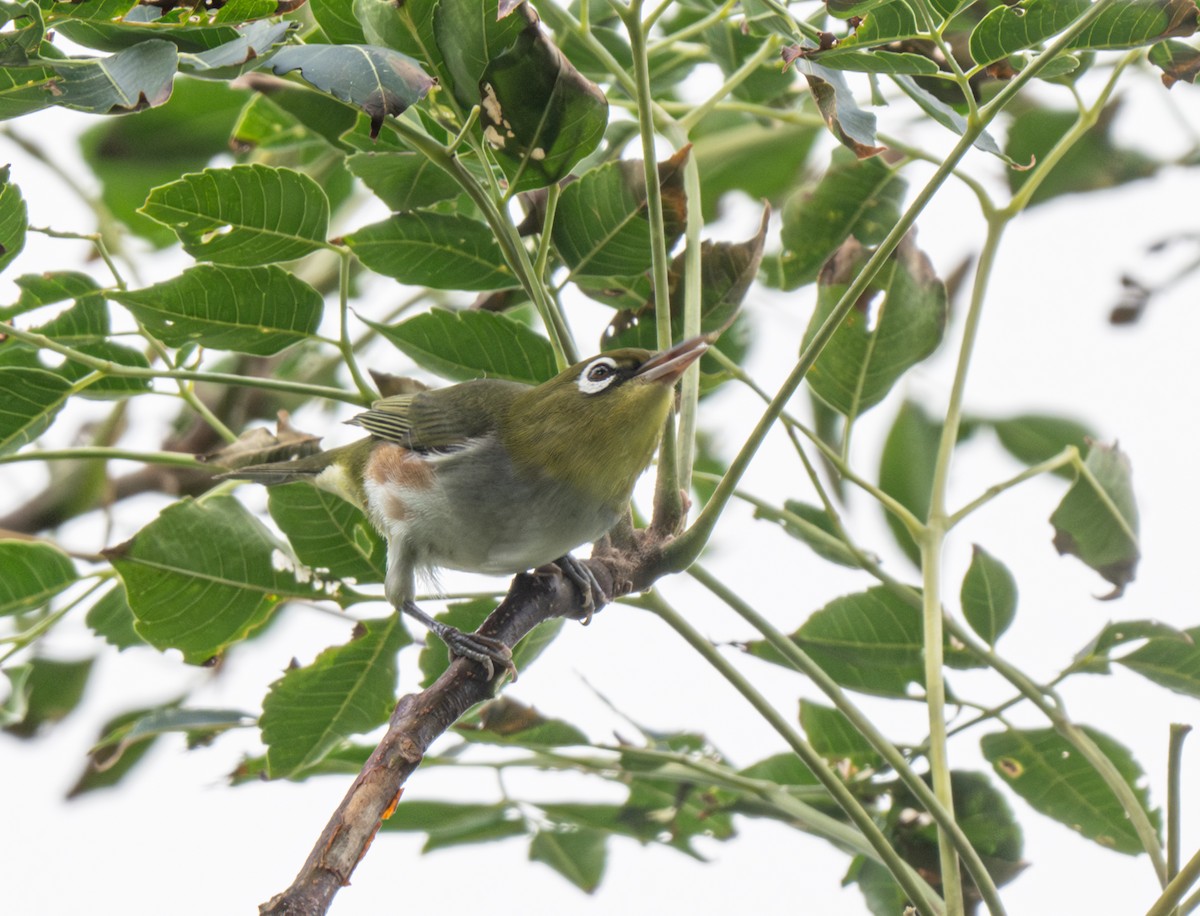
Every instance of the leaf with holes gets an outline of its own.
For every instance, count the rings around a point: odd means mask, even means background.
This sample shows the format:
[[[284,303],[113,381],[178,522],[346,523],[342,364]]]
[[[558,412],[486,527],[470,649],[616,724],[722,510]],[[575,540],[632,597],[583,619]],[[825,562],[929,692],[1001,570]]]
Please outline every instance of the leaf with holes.
[[[412,285],[475,291],[501,289],[518,285],[490,228],[483,222],[458,214],[413,212],[394,215],[386,220],[363,227],[344,237],[344,241],[365,265],[374,271]]]
[[[170,506],[130,540],[104,552],[123,581],[138,634],[157,649],[178,648],[188,663],[199,664],[209,661],[265,624],[278,606],[289,598],[312,600],[335,597],[336,591],[313,579],[309,571],[299,569],[280,541],[231,496],[217,496],[200,501],[185,499]]]
[[[267,750],[267,767],[270,778],[287,778],[313,766],[348,736],[366,732],[386,722],[396,700],[397,652],[412,640],[397,613],[383,619],[358,622],[349,643],[324,650],[310,665],[292,669],[272,684],[264,700],[260,723]]]
[[[935,351],[942,338],[947,318],[946,290],[925,254],[917,248],[911,234],[903,240],[850,311],[810,370],[807,380],[816,394],[851,421],[880,402],[904,373]],[[851,237],[823,267],[818,281],[818,304],[805,335],[805,347],[811,341],[868,260],[870,253]]]
[[[600,88],[578,72],[536,23],[523,30],[512,47],[490,60],[479,82],[482,132],[507,177],[511,192],[545,187],[567,176],[574,165],[597,149],[608,121],[608,102]]]
[[[202,264],[188,269],[176,277],[145,289],[112,293],[113,298],[127,306],[152,334],[173,347],[195,342],[214,348],[260,355],[271,355],[310,337],[317,330],[324,305],[322,295],[294,275],[277,266],[242,267]]]
[[[366,320],[368,324],[424,368],[452,380],[463,381],[481,377],[498,378],[538,385],[557,373],[554,353],[549,341],[524,324],[502,314],[470,310],[454,311],[436,308],[393,326],[382,325]]]
[[[1054,545],[1060,554],[1072,554],[1098,572],[1115,587],[1107,598],[1119,598],[1128,584],[1134,580],[1140,555],[1138,543],[1138,512],[1131,479],[1131,467],[1128,457],[1115,446],[1094,444],[1085,459],[1085,467],[1089,473],[1078,477],[1050,518],[1055,530]]]
[[[274,73],[281,76],[298,69],[303,79],[314,87],[364,111],[371,120],[371,137],[377,136],[387,115],[397,116],[425,97],[435,82],[422,71],[418,62],[406,55],[391,49],[366,45],[329,45],[310,44],[285,47],[270,58],[269,65]]]
[[[207,169],[154,189],[139,212],[169,226],[179,237],[185,250],[197,259],[238,266],[251,266],[297,259],[325,247],[330,204],[319,184],[310,177],[290,169],[251,164],[222,169]]]
[[[1037,811],[1062,823],[1096,843],[1121,853],[1136,855],[1145,851],[1122,805],[1107,784],[1080,752],[1051,728],[1032,730],[1010,730],[984,736],[980,743],[983,753],[1001,778]],[[1090,727],[1082,728],[1114,765],[1153,824],[1158,828],[1162,813],[1150,808],[1144,773],[1128,749],[1112,738]]]

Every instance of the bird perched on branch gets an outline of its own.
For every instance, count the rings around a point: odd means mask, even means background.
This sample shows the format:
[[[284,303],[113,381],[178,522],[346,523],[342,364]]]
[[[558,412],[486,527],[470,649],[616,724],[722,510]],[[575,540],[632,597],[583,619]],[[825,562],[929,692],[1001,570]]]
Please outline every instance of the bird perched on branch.
[[[591,572],[569,552],[604,535],[618,520],[629,502],[635,482],[652,458],[672,403],[674,383],[708,348],[710,337],[697,337],[655,354],[639,349],[621,349],[590,357],[536,387],[492,378],[381,399],[350,421],[371,434],[355,443],[294,460],[244,467],[223,476],[273,485],[308,479],[361,507],[389,545],[385,592],[390,604],[424,624],[445,642],[452,654],[477,660],[491,679],[497,665],[515,673],[510,648],[496,639],[460,631],[429,616],[414,603],[416,573],[448,568],[490,574],[513,574],[554,562],[579,589],[588,615],[607,599]]]

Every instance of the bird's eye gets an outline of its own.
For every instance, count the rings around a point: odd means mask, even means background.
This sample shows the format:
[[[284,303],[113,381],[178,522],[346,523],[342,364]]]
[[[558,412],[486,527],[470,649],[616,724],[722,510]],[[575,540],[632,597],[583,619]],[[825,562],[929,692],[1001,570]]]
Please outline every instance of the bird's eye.
[[[617,377],[617,366],[615,361],[608,357],[600,357],[589,363],[579,375],[577,383],[580,391],[586,394],[595,394],[603,390],[613,383]]]

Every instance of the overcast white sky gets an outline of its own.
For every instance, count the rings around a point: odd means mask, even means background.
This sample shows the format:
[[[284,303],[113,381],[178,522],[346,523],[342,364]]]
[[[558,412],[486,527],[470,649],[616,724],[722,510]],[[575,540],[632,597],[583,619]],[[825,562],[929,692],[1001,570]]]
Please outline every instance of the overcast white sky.
[[[1145,257],[1146,245],[1172,234],[1195,233],[1200,175],[1174,169],[1106,195],[1063,198],[1029,213],[1012,227],[995,274],[968,389],[969,409],[990,415],[1056,411],[1084,419],[1131,455],[1140,507],[1144,557],[1137,580],[1119,602],[1098,603],[1107,584],[1076,561],[1054,554],[1047,518],[1064,490],[1061,480],[1036,480],[977,514],[954,536],[946,554],[946,594],[955,595],[975,541],[1011,566],[1022,590],[1018,618],[999,648],[1036,679],[1049,679],[1110,619],[1156,618],[1180,627],[1200,625],[1194,585],[1199,315],[1195,281],[1161,300],[1137,327],[1113,329],[1105,321],[1124,270],[1152,279],[1183,256]],[[349,781],[338,778],[227,789],[222,781],[244,752],[258,751],[257,732],[227,735],[210,748],[186,753],[181,739],[162,740],[125,788],[62,804],[100,722],[118,711],[172,699],[197,684],[194,706],[252,707],[292,656],[305,661],[349,633],[346,621],[292,609],[267,637],[239,651],[220,679],[149,650],[101,653],[82,707],[46,737],[27,743],[0,735],[3,885],[0,911],[51,916],[98,909],[135,913],[246,913],[289,883]],[[698,844],[713,861],[706,866],[667,850],[616,840],[601,890],[589,899],[541,864],[528,864],[522,840],[419,856],[420,837],[389,835],[379,838],[332,909],[339,916],[401,912],[562,914],[756,911],[761,914],[855,914],[865,912],[858,890],[838,887],[848,860],[825,844],[772,823],[740,820],[733,842]],[[630,728],[600,702],[589,684],[638,721],[653,727],[700,729],[741,765],[782,750],[783,744],[728,687],[649,614],[615,606],[586,630],[572,625],[507,695],[581,724],[599,741]],[[1011,799],[1026,832],[1027,872],[1002,892],[1010,913],[1142,913],[1157,892],[1150,863],[1102,850]],[[835,596],[869,586],[867,577],[827,566],[736,506],[717,534],[708,563],[786,630]],[[1110,678],[1074,679],[1064,691],[1071,715],[1127,743],[1147,771],[1155,804],[1163,803],[1168,723],[1200,721],[1198,701],[1172,694],[1120,670]],[[746,301],[757,331],[749,369],[770,390],[787,375],[811,310],[811,291],[784,295],[756,289]],[[854,461],[871,477],[889,418],[905,392],[938,409],[948,392],[959,326],[952,326],[952,346],[904,380],[890,399],[862,421]],[[973,199],[953,183],[920,223],[919,241],[944,276],[978,243],[980,231]],[[0,137],[0,161],[10,161],[36,224],[89,232],[89,217],[43,172]],[[1160,90],[1149,84],[1127,109],[1121,137],[1166,156],[1183,149]],[[965,501],[1017,469],[986,436],[965,446],[954,465],[952,504]],[[419,770],[405,791],[407,799],[494,799],[498,784],[487,771]],[[682,576],[662,586],[664,594],[716,641],[746,638],[747,629]],[[755,398],[729,387],[705,403],[701,420],[732,452],[760,412]],[[811,498],[782,441],[774,441],[754,464],[744,488],[763,496]],[[506,776],[505,787],[517,799],[621,798],[621,791],[576,776]],[[35,239],[36,256],[23,258],[0,279],[0,302],[13,301],[12,277],[35,270],[77,267],[78,246]],[[793,711],[799,696],[818,697],[802,679],[729,652],[783,709]],[[854,530],[899,573],[910,575],[871,504],[854,494]],[[885,731],[898,741],[920,739],[924,711],[863,699]],[[79,658],[100,648],[79,620],[67,622],[52,640],[54,658]],[[1196,743],[1189,748],[1185,858],[1200,844]],[[18,131],[61,137],[88,121],[57,111],[15,123]],[[11,465],[0,470],[0,513],[24,497],[37,474]],[[955,686],[983,700],[1008,698],[986,675],[953,673]],[[952,742],[955,766],[982,770],[977,730]],[[738,240],[753,233],[754,208],[745,201],[718,230]],[[95,550],[105,535],[94,519],[70,526],[66,536]],[[1195,127],[1200,90],[1178,86],[1175,101]],[[981,155],[970,160],[974,173],[1000,177],[1000,164]],[[303,428],[326,424],[338,442],[352,435],[315,411]],[[1046,724],[1022,706],[1011,719],[1031,728]],[[75,161],[66,141],[54,144],[54,155]],[[588,319],[596,336],[605,315],[597,307]],[[403,359],[379,368],[407,372]],[[146,521],[159,505],[146,499]],[[905,129],[888,112],[890,130]]]

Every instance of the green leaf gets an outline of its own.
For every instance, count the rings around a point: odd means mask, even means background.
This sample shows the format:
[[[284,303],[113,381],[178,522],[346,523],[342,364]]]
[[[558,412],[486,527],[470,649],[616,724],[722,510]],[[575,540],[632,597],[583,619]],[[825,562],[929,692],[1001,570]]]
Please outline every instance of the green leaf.
[[[1109,104],[1101,113],[1094,125],[1065,152],[1031,197],[1031,206],[1064,194],[1104,190],[1155,174],[1164,164],[1136,149],[1118,146],[1112,135],[1112,128],[1121,103],[1117,101]],[[1012,160],[1025,163],[1043,160],[1077,120],[1076,110],[1034,109],[1022,112],[1009,126],[1005,151]],[[1031,171],[1010,169],[1006,172],[1011,190],[1017,191],[1029,177]]]
[[[435,83],[422,71],[418,62],[404,54],[387,48],[364,45],[331,45],[309,44],[288,46],[276,52],[269,62],[272,71],[279,77],[298,69],[303,79],[315,88],[364,111],[371,120],[371,137],[377,136],[387,115],[398,116],[425,96]]]
[[[930,58],[921,54],[905,52],[901,53],[879,49],[867,51],[852,48],[844,51],[835,48],[824,52],[820,52],[810,55],[828,69],[878,74],[897,75],[903,74],[928,76],[940,72],[937,63]]]
[[[918,22],[911,0],[892,0],[873,10],[856,29],[854,34],[839,42],[839,47],[874,47],[908,39],[923,37],[925,32]]]
[[[414,212],[394,215],[386,220],[366,226],[344,237],[344,241],[365,265],[372,270],[411,285],[472,291],[500,289],[517,286],[518,282],[506,263],[493,233],[485,223],[462,215]]]
[[[1068,671],[1101,674],[1111,674],[1111,654],[1114,649],[1123,648],[1132,642],[1150,639],[1180,641],[1186,644],[1192,642],[1192,637],[1187,633],[1155,620],[1114,621],[1108,624],[1081,650],[1074,657]]]
[[[396,702],[397,652],[412,640],[397,613],[383,619],[358,622],[351,642],[324,650],[309,666],[292,669],[272,684],[263,702],[261,721],[263,740],[267,747],[268,772],[271,778],[288,777],[314,765],[349,735],[366,732],[386,722]]]
[[[200,170],[216,155],[228,153],[230,132],[249,92],[232,90],[222,83],[184,78],[178,78],[169,105],[139,113],[137,117],[108,119],[84,132],[79,142],[85,161],[100,184],[101,199],[110,212],[140,236],[161,247],[174,243],[175,235],[160,224],[138,213],[151,189],[177,179],[182,173]]]
[[[118,754],[131,745],[169,733],[183,733],[187,736],[189,748],[210,742],[218,735],[233,728],[246,727],[254,723],[256,717],[243,711],[234,709],[208,709],[182,708],[175,704],[169,704],[146,712],[124,722],[104,735],[94,747],[92,752],[112,746]]]
[[[1194,84],[1200,74],[1200,50],[1183,42],[1167,39],[1152,46],[1148,56],[1151,63],[1163,70],[1162,82],[1170,89],[1178,80]]]
[[[553,228],[554,243],[575,280],[582,277],[629,277],[641,275],[651,268],[651,245],[643,164],[641,160],[619,160],[589,171],[562,191]],[[683,168],[688,155],[686,150],[658,166],[659,183],[663,199],[665,237],[667,250],[671,250],[682,234],[686,220],[686,197],[683,186]]]
[[[908,697],[910,684],[923,684],[923,628],[920,608],[908,603],[885,587],[877,586],[866,591],[836,598],[814,614],[790,637],[843,687],[883,696]],[[973,658],[947,641],[946,656],[948,665],[965,668],[979,665]],[[752,654],[779,664],[785,663],[781,656],[765,642],[752,642],[747,647]]]
[[[1110,598],[1120,597],[1128,583],[1134,580],[1140,555],[1138,544],[1138,513],[1131,480],[1131,466],[1127,456],[1116,447],[1094,444],[1083,463],[1100,490],[1087,477],[1080,475],[1049,519],[1055,528],[1054,545],[1059,553],[1075,555],[1115,586]]]
[[[10,180],[10,167],[6,165],[0,168],[0,271],[4,270],[23,250],[28,226],[27,208],[18,186]]]
[[[975,62],[982,66],[1004,59],[1014,52],[1035,46],[1065,29],[1085,12],[1091,5],[1090,0],[1024,0],[1018,4],[997,6],[985,15],[974,28],[969,39],[970,53]]]
[[[1168,38],[1190,36],[1196,32],[1200,12],[1194,0],[1124,0],[1103,10],[1092,23],[1070,43],[1072,48],[1107,49],[1134,47],[1150,44]]]
[[[1068,446],[1076,446],[1081,452],[1087,449],[1087,442],[1096,438],[1096,434],[1086,424],[1069,418],[1037,414],[1025,414],[1003,419],[980,421],[985,422],[993,428],[1002,446],[1023,464],[1034,465],[1057,456]],[[1073,473],[1068,467],[1057,470],[1060,475],[1069,476]]]
[[[0,367],[0,455],[14,452],[34,440],[49,427],[54,417],[63,407],[71,392],[71,385],[58,374],[36,368]]]
[[[7,694],[0,706],[0,727],[5,727],[22,721],[27,713],[28,682],[32,672],[32,663],[26,662],[0,670],[9,682]]]
[[[767,200],[775,207],[780,205],[786,194],[801,183],[809,154],[821,130],[810,125],[764,124],[752,119],[726,116],[725,112],[716,112],[703,119],[692,132],[693,145],[691,153],[697,163],[701,184],[701,205],[705,222],[716,219],[724,195],[735,190],[741,191],[753,199]]]
[[[254,164],[222,169],[207,169],[153,190],[140,212],[168,226],[179,236],[185,250],[197,259],[238,266],[250,266],[297,259],[325,247],[329,214],[329,202],[320,186],[311,178],[293,170]]]
[[[764,210],[758,233],[747,241],[737,243],[704,241],[700,249],[700,324],[702,333],[723,332],[715,345],[734,362],[742,362],[747,346],[737,322],[740,306],[757,274],[761,261],[770,211]],[[652,351],[658,349],[654,300],[636,310],[622,309],[612,320],[601,343],[604,350],[626,347],[639,347]],[[669,269],[670,307],[672,339],[681,339],[684,333],[685,273],[687,260],[686,252],[675,257]],[[721,370],[706,356],[701,359],[702,373],[716,373]]]
[[[180,53],[179,64],[181,70],[203,79],[216,80],[232,80],[246,72],[260,67],[276,46],[283,44],[291,33],[299,27],[299,22],[289,21],[268,22],[260,21],[237,27],[237,37],[210,49],[193,53]],[[231,4],[227,4],[221,11],[231,10]],[[250,4],[259,0],[245,0]]]
[[[62,107],[94,114],[107,114],[138,111],[163,105],[170,97],[178,62],[177,48],[168,41],[150,39],[105,58],[55,60],[51,65],[59,75],[54,102]]]
[[[841,711],[805,700],[800,701],[800,722],[810,743],[817,752],[828,761],[837,764],[847,761],[857,769],[868,768],[878,768],[883,760],[867,740]]]
[[[356,18],[354,0],[311,0],[309,5],[315,20],[330,43],[337,45],[361,44],[367,41],[362,25]]]
[[[545,381],[556,374],[556,364],[551,343],[526,325],[503,314],[482,311],[435,308],[392,327],[365,321],[422,367],[450,380],[461,381],[482,377],[492,377],[533,384]]]
[[[941,341],[947,319],[946,290],[925,254],[916,247],[910,235],[903,241],[864,292],[813,365],[806,380],[817,395],[852,421],[881,401],[904,372],[930,355]],[[847,240],[822,269],[818,285],[818,304],[805,335],[804,345],[809,343],[868,260],[869,254],[855,239]]]
[[[0,67],[11,67],[27,65],[30,61],[30,56],[36,58],[41,44],[45,36],[45,26],[40,8],[34,0],[27,2],[10,2],[0,3],[0,27],[13,22],[13,30],[0,34]]]
[[[336,495],[305,482],[268,488],[268,506],[270,514],[288,539],[300,561],[315,569],[326,569],[335,578],[351,578],[359,582],[383,582],[386,572],[387,552],[385,544],[361,510]]]
[[[119,581],[88,609],[85,621],[87,626],[111,645],[122,651],[127,648],[146,644],[135,629],[135,618],[126,598],[125,591]]]
[[[1128,817],[1116,797],[1091,765],[1073,746],[1050,728],[1037,730],[1011,730],[985,735],[981,741],[982,751],[1000,777],[1037,811],[1060,822],[1102,846],[1134,856],[1145,851]],[[1160,811],[1150,809],[1144,773],[1128,749],[1112,738],[1090,727],[1083,727],[1086,733],[1114,765],[1156,827],[1161,820]]]
[[[972,561],[962,583],[960,598],[964,616],[974,631],[990,645],[994,645],[1014,619],[1017,606],[1017,584],[1011,573],[1005,565],[977,545],[973,545]]]
[[[420,62],[426,72],[440,77],[443,84],[448,85],[441,53],[434,38],[434,11],[440,5],[438,0],[406,0],[401,6],[390,0],[354,0],[353,14],[363,30],[367,43],[391,48],[408,55]]]
[[[841,72],[798,56],[792,61],[795,67],[806,76],[812,96],[822,117],[830,131],[838,141],[860,159],[872,157],[883,151],[886,147],[876,145],[876,119],[874,115],[859,108]]]
[[[20,720],[5,725],[5,731],[22,738],[34,737],[65,717],[76,708],[81,700],[95,659],[65,662],[39,656],[30,659],[28,675],[22,679],[21,685],[24,714]]]
[[[486,704],[477,713],[455,725],[456,732],[470,742],[534,748],[588,745],[587,736],[575,726],[564,720],[545,717],[532,707],[503,696]]]
[[[18,301],[11,306],[0,310],[0,314],[10,317],[38,308],[70,299],[87,301],[94,309],[98,306],[103,315],[103,320],[86,323],[92,329],[87,332],[87,339],[91,340],[108,334],[109,326],[102,299],[94,294],[98,292],[100,286],[89,275],[75,271],[52,271],[39,274],[27,274],[17,277],[14,282],[21,291]],[[55,337],[65,342],[65,337]]]
[[[0,568],[5,572],[0,578],[0,616],[14,615],[37,609],[76,581],[78,576],[72,560],[56,547],[42,542],[6,539],[0,541]]]
[[[778,522],[788,534],[809,546],[821,558],[840,565],[855,568],[859,567],[858,561],[847,545],[836,535],[833,521],[824,508],[792,500],[787,500],[782,511],[756,505],[754,517]]]
[[[935,121],[961,137],[965,135],[969,126],[967,120],[953,108],[916,83],[910,76],[897,74],[892,77],[895,83],[927,114]],[[1012,167],[1018,164],[1007,157],[991,134],[984,129],[973,143],[976,148],[994,155],[1003,160]]]
[[[381,824],[384,831],[422,831],[428,833],[428,839],[422,851],[427,852],[455,845],[484,842],[525,834],[528,830],[516,807],[507,803],[489,804],[458,803],[417,800],[400,802],[390,818]]]
[[[189,664],[206,663],[265,624],[277,607],[289,598],[312,600],[336,596],[336,586],[327,588],[306,570],[300,570],[275,537],[231,496],[213,496],[200,501],[185,499],[172,504],[128,542],[104,552],[124,583],[138,634],[157,649],[178,648]]]
[[[879,483],[882,490],[896,499],[922,521],[928,518],[935,463],[943,425],[927,415],[916,402],[906,401],[901,406],[886,439],[881,457]],[[920,566],[920,551],[904,524],[891,513],[886,513],[885,519],[898,544],[914,564]]]
[[[572,167],[598,147],[608,121],[608,102],[600,88],[578,72],[535,21],[522,31],[513,46],[489,60],[479,82],[480,126],[508,179],[510,192],[544,187],[567,177]]]
[[[275,265],[259,267],[236,267],[202,264],[185,270],[177,277],[140,290],[114,292],[112,297],[128,307],[153,335],[173,347],[197,342],[209,347],[260,355],[272,355],[316,333],[325,302],[318,292],[291,273]]]
[[[158,736],[149,734],[142,740],[115,745],[107,744],[96,747],[89,753],[87,766],[67,795],[68,799],[93,791],[118,785],[152,747]],[[156,711],[178,706],[177,702],[158,707],[132,710],[114,717],[102,725],[98,737],[101,742],[107,736]]]
[[[548,865],[582,890],[591,894],[598,886],[605,871],[608,833],[598,830],[578,829],[571,831],[554,831],[540,830],[535,833],[530,844],[529,856],[531,861],[539,861]]]
[[[1153,682],[1178,693],[1193,697],[1200,698],[1200,649],[1197,645],[1200,640],[1200,628],[1192,628],[1181,634],[1184,638],[1173,636],[1166,638],[1152,638],[1142,646],[1117,660],[1121,664],[1140,674]]]
[[[0,120],[14,119],[52,106],[54,102],[53,92],[57,84],[57,78],[54,72],[49,66],[7,67],[0,66]]]
[[[432,34],[444,60],[444,74],[448,79],[448,87],[465,111],[481,103],[480,83],[490,62],[513,46],[522,32],[536,20],[536,15],[528,7],[520,8],[518,14],[499,19],[497,0],[483,0],[482,4],[438,3],[432,15]],[[427,35],[422,22],[421,33],[423,38]]]
[[[453,178],[422,155],[410,152],[380,153],[363,152],[349,156],[345,162],[349,170],[360,179],[393,211],[400,212],[418,209],[459,194],[460,187]]]
[[[782,213],[781,241],[784,249],[781,258],[785,289],[792,289],[815,280],[821,267],[851,236],[864,245],[879,244],[898,221],[907,183],[880,158],[858,160],[849,152],[837,148],[833,154],[830,165],[816,184],[803,188],[787,200]]]
[[[786,752],[769,756],[738,771],[740,775],[750,778],[763,780],[782,786],[812,786],[820,783],[809,767],[792,752]]]

